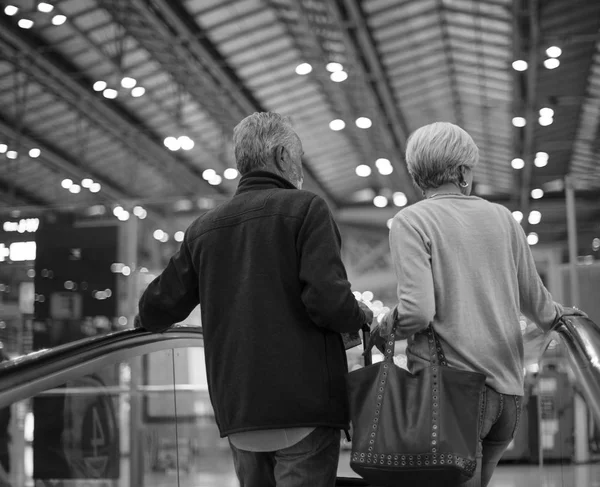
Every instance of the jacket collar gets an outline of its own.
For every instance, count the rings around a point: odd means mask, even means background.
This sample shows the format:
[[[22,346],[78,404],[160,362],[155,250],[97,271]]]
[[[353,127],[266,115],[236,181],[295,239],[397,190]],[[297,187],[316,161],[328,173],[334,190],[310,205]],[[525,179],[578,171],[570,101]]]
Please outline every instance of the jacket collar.
[[[241,177],[236,193],[236,195],[251,191],[277,188],[288,189],[297,189],[293,184],[284,178],[271,172],[262,170],[256,170],[247,173]]]

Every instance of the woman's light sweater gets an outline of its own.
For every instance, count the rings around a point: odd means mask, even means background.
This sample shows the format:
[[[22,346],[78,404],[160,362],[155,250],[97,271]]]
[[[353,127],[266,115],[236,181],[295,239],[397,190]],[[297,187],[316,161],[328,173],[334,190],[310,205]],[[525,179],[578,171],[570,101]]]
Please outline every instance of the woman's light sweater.
[[[415,372],[429,363],[429,351],[425,334],[415,334],[432,323],[444,350],[449,366],[464,370],[479,371],[487,376],[487,385],[504,394],[523,395],[524,351],[519,317],[522,313],[544,330],[549,330],[562,313],[562,307],[554,301],[540,279],[523,229],[514,219],[508,209],[475,196],[452,195],[435,196],[405,208],[394,217],[390,233],[390,246],[398,283],[398,329],[400,337],[409,338],[407,352],[409,370]]]

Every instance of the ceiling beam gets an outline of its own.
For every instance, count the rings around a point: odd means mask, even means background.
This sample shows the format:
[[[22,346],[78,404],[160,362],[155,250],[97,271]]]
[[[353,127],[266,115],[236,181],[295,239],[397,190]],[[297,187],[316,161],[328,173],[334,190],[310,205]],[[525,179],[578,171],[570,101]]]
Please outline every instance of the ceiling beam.
[[[0,133],[10,140],[18,141],[19,146],[35,147],[39,148],[41,152],[40,159],[48,164],[63,175],[77,181],[90,177],[95,181],[101,184],[102,188],[98,198],[105,197],[112,200],[122,201],[133,197],[117,185],[109,181],[92,169],[84,167],[71,159],[57,148],[24,130],[18,131],[13,128],[17,125],[0,114]]]
[[[180,2],[172,0],[168,1],[156,0],[150,4],[142,0],[131,0],[128,4],[128,15],[118,18],[125,28],[135,32],[130,24],[131,14],[155,27],[147,33],[135,28],[136,39],[148,49],[159,63],[165,63],[165,49],[175,56],[199,75],[196,76],[176,77],[177,82],[190,94],[199,105],[207,110],[219,124],[225,134],[230,135],[234,127],[241,119],[254,112],[267,112],[228,65],[227,61],[210,41],[191,15]],[[304,171],[307,182],[312,183],[331,206],[337,207],[335,199],[330,191],[319,181],[311,167],[310,161],[304,160]],[[175,76],[178,62],[169,66],[169,71]],[[101,0],[101,4],[110,10],[112,2]],[[153,45],[144,41],[148,35],[152,36]],[[162,41],[163,46],[157,45],[157,31]],[[196,87],[202,82],[206,90],[202,91]],[[164,51],[160,57],[157,50]]]
[[[13,209],[12,207],[17,205],[22,206],[42,207],[46,206],[48,202],[36,195],[5,180],[0,180],[0,198],[9,205],[9,210]]]
[[[115,101],[105,100],[91,90],[92,84],[79,70],[28,30],[26,35],[10,20],[0,15],[0,49],[7,60],[22,58],[28,60],[20,64],[21,70],[33,78],[57,97],[67,103],[89,120],[92,124],[100,127],[147,163],[151,165],[169,179],[174,181],[191,194],[197,193],[199,186],[204,187],[213,194],[216,190],[204,180],[198,170],[181,158],[176,156],[159,142],[159,138]]]
[[[409,128],[393,92],[386,72],[377,49],[373,35],[366,21],[366,15],[358,0],[336,0],[327,3],[343,35],[344,42],[347,48],[356,60],[356,66],[361,72],[361,77],[365,80],[366,94],[369,98],[372,106],[376,109],[379,119],[383,122],[379,128],[397,174],[400,178],[402,189],[411,203],[421,200],[421,196],[413,185],[404,161],[404,156],[409,132]]]

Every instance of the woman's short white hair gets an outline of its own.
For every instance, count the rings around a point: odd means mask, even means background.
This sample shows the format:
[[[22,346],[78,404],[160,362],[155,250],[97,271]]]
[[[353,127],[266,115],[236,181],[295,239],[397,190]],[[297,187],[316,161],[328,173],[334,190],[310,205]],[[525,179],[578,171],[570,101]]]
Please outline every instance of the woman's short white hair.
[[[466,166],[472,168],[476,165],[479,159],[479,150],[470,135],[464,130],[456,125],[446,122],[436,122],[417,129],[408,139],[406,151],[406,160],[409,172],[416,186],[423,190],[436,188],[447,182],[460,183],[461,179],[461,173],[460,166]]]

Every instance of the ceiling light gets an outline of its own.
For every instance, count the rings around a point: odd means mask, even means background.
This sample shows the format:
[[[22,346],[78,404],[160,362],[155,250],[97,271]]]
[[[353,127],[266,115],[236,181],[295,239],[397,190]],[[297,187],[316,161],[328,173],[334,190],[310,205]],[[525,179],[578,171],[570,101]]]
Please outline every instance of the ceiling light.
[[[332,81],[337,82],[341,82],[345,81],[348,77],[348,73],[342,70],[331,73],[330,78]]]
[[[539,199],[543,197],[544,193],[544,192],[542,189],[538,188],[531,190],[531,197],[534,199]]]
[[[54,8],[54,6],[53,5],[46,2],[40,2],[37,7],[40,12],[46,13],[50,13]]]
[[[512,120],[512,124],[516,127],[523,127],[526,125],[526,121],[524,117],[514,117]]]
[[[10,150],[6,152],[6,157],[13,160],[17,159],[18,155],[17,151]]]
[[[521,158],[515,158],[511,161],[511,165],[513,168],[518,170],[523,168],[525,164],[523,159]]]
[[[208,180],[208,183],[211,185],[216,186],[222,183],[222,178],[220,175],[216,174]]]
[[[23,18],[18,21],[18,26],[24,29],[30,29],[34,24],[34,22],[33,21],[29,19]]]
[[[390,161],[388,159],[384,158],[378,158],[375,163],[378,170],[382,175],[388,175],[392,173],[393,172],[393,168]]]
[[[181,145],[178,139],[172,136],[171,136],[164,138],[164,145],[169,149],[172,151],[176,151],[180,149]]]
[[[300,75],[304,75],[309,74],[312,70],[312,66],[308,63],[300,63],[295,69],[296,74]]]
[[[165,243],[169,240],[169,236],[168,233],[164,232],[162,238],[161,237],[160,242]]]
[[[557,46],[552,46],[546,49],[546,54],[551,58],[558,58],[562,53],[562,49]]]
[[[523,213],[520,211],[517,210],[512,212],[512,215],[515,220],[520,223],[522,221],[523,217]]]
[[[202,175],[203,179],[207,180],[207,181],[211,179],[216,175],[216,171],[213,169],[207,169],[203,171]]]
[[[81,189],[81,187],[80,186],[76,184],[72,184],[68,189],[71,193],[75,194],[80,193]]]
[[[107,86],[107,84],[105,81],[101,80],[97,81],[96,81],[93,86],[93,89],[98,92],[105,90]]]
[[[127,77],[123,77],[121,81],[121,85],[123,88],[130,89],[134,88],[136,86],[137,82],[134,78],[126,76]]]
[[[548,159],[548,154],[544,152],[538,152],[534,160],[534,165],[539,168],[545,167],[548,163],[549,157]]]
[[[360,177],[366,177],[370,176],[372,171],[370,166],[364,164],[360,164],[362,165],[357,166],[355,170],[356,174]]]
[[[327,71],[331,72],[331,73],[344,70],[343,69],[343,65],[337,62],[329,62],[326,66]]]
[[[66,16],[62,15],[55,15],[52,19],[52,24],[56,26],[59,26],[65,23],[67,19]]]
[[[73,181],[72,180],[67,178],[67,179],[62,180],[61,185],[64,189],[68,189],[73,183]]]
[[[533,225],[539,224],[541,220],[541,212],[535,210],[530,212],[528,219],[529,223]]]
[[[153,232],[153,236],[155,239],[160,241],[161,240],[164,238],[165,233],[163,230],[159,229],[158,229]]]
[[[118,217],[121,212],[125,211],[123,207],[118,205],[114,207],[113,212],[114,216]]]
[[[183,231],[177,231],[174,235],[174,237],[175,241],[180,242],[181,242],[185,239],[184,238],[185,235]]]
[[[402,192],[395,192],[393,195],[393,201],[395,206],[400,207],[406,206],[408,202],[406,195]]]
[[[334,131],[339,131],[345,128],[345,123],[343,120],[339,119],[334,119],[336,120],[332,120],[329,124],[329,128]]]
[[[526,61],[522,60],[517,60],[512,63],[512,65],[513,69],[517,71],[524,71],[528,68],[528,64]]]
[[[140,86],[137,86],[131,90],[131,95],[134,97],[140,97],[144,95],[145,93],[145,88]]]
[[[391,218],[387,220],[386,225],[388,229],[391,229],[393,221],[393,218]]]
[[[19,11],[18,7],[11,5],[7,5],[4,10],[4,13],[9,16],[14,16]]]
[[[5,144],[0,144],[0,154],[6,153],[8,149],[8,146]]]
[[[554,111],[553,109],[548,107],[544,107],[539,110],[539,113],[540,117],[553,117],[554,113]]]
[[[373,203],[376,207],[381,208],[386,207],[388,203],[388,199],[384,196],[382,195],[378,195],[374,197],[373,202]]]
[[[106,88],[103,92],[104,97],[108,99],[113,99],[117,98],[118,94],[118,92],[114,89],[110,88]]]
[[[118,220],[122,221],[126,221],[130,218],[130,214],[128,211],[124,210],[117,215]]]
[[[81,186],[88,189],[91,188],[92,184],[94,183],[92,179],[88,178],[86,178],[81,181]]]
[[[548,126],[552,124],[553,122],[553,117],[539,117],[538,121],[541,126]]]
[[[41,154],[41,152],[39,148],[31,148],[29,152],[29,156],[32,158],[36,158],[40,156]]]
[[[239,173],[237,169],[233,168],[226,168],[223,174],[225,178],[225,179],[232,180],[236,178],[237,178]]]
[[[544,65],[546,68],[551,70],[556,68],[560,65],[560,61],[558,59],[554,58],[549,58],[544,61]]]
[[[189,137],[184,135],[185,136],[180,136],[177,140],[181,148],[186,151],[192,150],[195,144],[193,140]]]
[[[361,128],[362,129],[367,129],[371,127],[372,126],[372,122],[369,118],[365,117],[358,117],[355,122],[357,127]]]
[[[89,187],[90,192],[94,193],[98,193],[101,189],[101,187],[100,183],[95,182]]]
[[[536,245],[539,241],[539,237],[537,233],[533,232],[530,232],[527,237],[527,241],[529,245]]]
[[[133,214],[138,217],[142,217],[140,216],[146,213],[146,211],[143,207],[138,205],[133,208]]]

